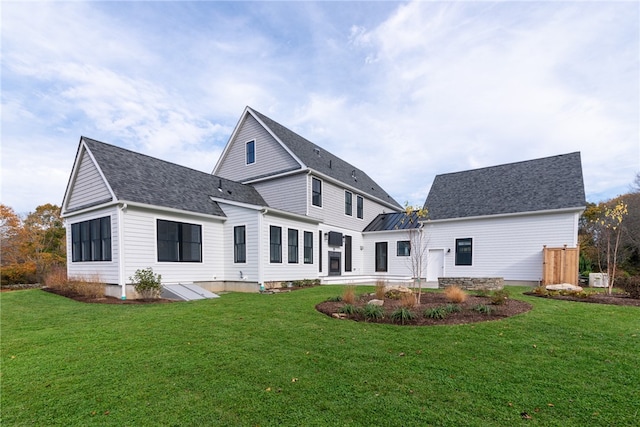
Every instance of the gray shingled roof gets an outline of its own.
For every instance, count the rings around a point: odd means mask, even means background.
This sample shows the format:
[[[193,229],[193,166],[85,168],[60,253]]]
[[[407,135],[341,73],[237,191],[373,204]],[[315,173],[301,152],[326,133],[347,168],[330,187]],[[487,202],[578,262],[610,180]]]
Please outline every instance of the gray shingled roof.
[[[399,208],[402,207],[394,199],[363,171],[343,160],[255,110],[250,109],[307,167],[351,186],[359,190],[364,194],[368,194]]]
[[[567,154],[508,164],[436,176],[425,203],[430,219],[434,220],[549,210],[572,208],[580,208],[586,206],[580,152]]]
[[[412,212],[410,216],[403,212],[395,212],[393,213],[386,213],[380,214],[373,219],[371,223],[366,226],[363,232],[400,230],[406,230],[419,228],[420,224],[417,212]]]
[[[93,155],[118,200],[153,205],[218,216],[225,216],[219,205],[211,200],[209,196],[261,206],[267,206],[266,202],[252,186],[239,183],[142,154],[84,137],[81,137]]]

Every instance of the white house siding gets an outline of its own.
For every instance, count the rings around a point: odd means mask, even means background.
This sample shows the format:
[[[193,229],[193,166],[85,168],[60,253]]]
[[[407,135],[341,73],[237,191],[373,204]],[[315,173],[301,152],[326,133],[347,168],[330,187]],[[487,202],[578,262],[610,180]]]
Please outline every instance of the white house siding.
[[[105,283],[118,284],[118,261],[119,257],[118,226],[118,208],[114,206],[98,210],[87,213],[65,217],[67,250],[67,273],[69,277],[81,277],[91,280],[95,279]],[[110,215],[111,229],[111,261],[95,261],[73,262],[72,251],[72,241],[71,224],[104,217]]]
[[[428,223],[426,227],[429,248],[444,249],[445,254],[444,269],[446,277],[502,277],[506,280],[515,281],[541,281],[542,271],[542,253],[543,245],[550,247],[575,247],[577,243],[577,229],[579,212],[568,213],[545,213],[514,216]],[[472,238],[472,266],[455,266],[455,240],[460,238]]]
[[[246,179],[284,170],[289,170],[300,165],[295,160],[251,115],[248,115],[236,133],[234,140],[229,142],[225,156],[214,172],[218,176],[241,182]],[[255,139],[255,164],[246,165],[246,143]]]
[[[403,241],[410,240],[408,232],[406,231],[387,231],[367,233],[364,234],[364,249],[363,254],[365,271],[369,274],[382,277],[389,276],[409,278],[413,276],[411,264],[411,257],[401,256],[397,256],[397,241]],[[375,272],[375,248],[377,242],[387,242],[387,272]],[[426,264],[424,268],[426,272]]]
[[[322,246],[322,257],[323,267],[321,277],[329,277],[328,252],[339,252],[341,255],[341,271],[340,276],[348,277],[351,276],[361,276],[365,274],[370,274],[365,271],[364,264],[364,242],[362,232],[339,227],[329,226],[323,223],[319,227],[322,231],[323,235]],[[325,238],[325,234],[331,231],[341,233],[345,236],[351,236],[352,240],[352,271],[345,271],[345,260],[346,254],[345,239],[343,239],[343,245],[337,247],[329,246],[327,238]]]
[[[378,203],[371,199],[367,195],[318,177],[322,182],[322,207],[317,207],[312,204],[312,174],[307,177],[307,191],[308,215],[312,217],[320,219],[328,226],[341,227],[350,230],[362,231],[378,214],[385,212],[391,212],[393,210]],[[345,214],[345,191],[350,191],[352,194],[352,215],[350,216]],[[357,195],[362,196],[364,201],[363,206],[363,219],[357,218]]]
[[[259,216],[262,214],[258,210],[219,203],[228,218],[224,227],[224,245],[223,249],[224,257],[224,280],[233,281],[242,281],[258,282],[259,262]],[[234,263],[234,226],[245,226],[246,240],[246,263]]]
[[[107,200],[111,198],[111,195],[95,164],[83,147],[74,184],[70,189],[66,210],[70,210],[80,207],[89,205],[93,203]]]
[[[157,210],[128,207],[124,213],[124,276],[126,282],[130,283],[129,278],[134,274],[136,270],[151,267],[156,274],[162,274],[162,283],[186,283],[199,281],[221,280],[224,273],[224,252],[223,224],[222,220],[186,214],[182,215]],[[156,223],[158,219],[202,225],[202,262],[157,262],[157,238]]]
[[[262,233],[262,264],[263,272],[262,276],[263,282],[278,281],[286,281],[306,279],[313,279],[318,277],[318,225],[304,221],[298,221],[291,219],[269,214],[265,214],[262,221],[263,228]],[[270,263],[270,226],[280,226],[282,230],[282,263]],[[288,263],[288,251],[287,240],[289,228],[298,229],[298,263]],[[304,231],[312,232],[314,237],[313,246],[313,264],[304,264]],[[322,247],[326,250],[326,244]]]
[[[302,215],[306,215],[306,189],[307,175],[301,173],[263,182],[253,184],[254,188],[258,191],[265,200],[269,206],[275,208]]]

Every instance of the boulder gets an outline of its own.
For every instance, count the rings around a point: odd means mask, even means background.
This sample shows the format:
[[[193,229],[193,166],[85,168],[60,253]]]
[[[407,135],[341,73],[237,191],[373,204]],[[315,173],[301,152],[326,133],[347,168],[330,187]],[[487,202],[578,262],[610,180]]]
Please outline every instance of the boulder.
[[[384,300],[377,299],[373,299],[369,301],[368,304],[379,306],[383,306],[384,304]]]
[[[561,291],[563,290],[579,292],[583,291],[582,287],[566,283],[562,283],[564,284],[554,284],[545,286],[546,290],[557,291]]]

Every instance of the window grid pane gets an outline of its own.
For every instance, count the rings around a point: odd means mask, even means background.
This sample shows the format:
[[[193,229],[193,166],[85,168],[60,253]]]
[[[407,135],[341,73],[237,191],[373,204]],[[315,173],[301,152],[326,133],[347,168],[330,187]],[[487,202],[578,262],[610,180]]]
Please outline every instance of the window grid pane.
[[[288,263],[298,263],[298,230],[294,229],[288,229]]]
[[[307,264],[312,264],[313,262],[313,234],[314,233],[305,231],[304,234],[304,263]]]

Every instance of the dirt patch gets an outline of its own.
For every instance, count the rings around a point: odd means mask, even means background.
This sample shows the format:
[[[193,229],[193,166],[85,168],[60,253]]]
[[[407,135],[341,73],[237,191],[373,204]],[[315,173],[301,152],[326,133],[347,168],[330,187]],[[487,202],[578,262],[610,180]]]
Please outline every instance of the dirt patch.
[[[537,294],[533,292],[527,292],[525,295],[558,300],[572,301],[588,303],[603,304],[614,305],[633,306],[640,307],[640,299],[629,298],[629,295],[621,293],[615,293],[611,295],[604,293],[597,293],[591,294],[587,297],[581,297],[570,295],[549,295]]]
[[[435,319],[423,316],[423,312],[429,309],[441,307],[451,304],[443,293],[427,292],[422,294],[420,304],[410,310],[417,316],[414,320],[408,321],[405,325],[419,326],[464,324],[503,319],[532,310],[532,306],[525,302],[513,299],[507,299],[503,305],[493,305],[489,297],[469,295],[465,302],[453,305],[458,306],[460,310],[448,313],[444,319]],[[392,320],[391,313],[402,305],[399,300],[385,298],[383,307],[384,317],[376,320],[366,319],[362,313],[357,313],[348,317],[350,320],[365,321],[372,323],[399,324]],[[329,316],[339,312],[346,303],[342,302],[325,301],[315,306],[317,310]],[[372,295],[363,295],[353,305],[358,308],[362,308],[371,300],[376,298]],[[489,307],[489,314],[477,310],[479,306]]]
[[[167,303],[176,302],[173,300],[160,298],[156,299],[143,300],[141,299],[130,299],[124,300],[117,298],[108,296],[98,297],[89,297],[64,290],[52,288],[44,287],[42,291],[53,293],[68,298],[81,302],[87,303],[110,304],[150,304]]]

